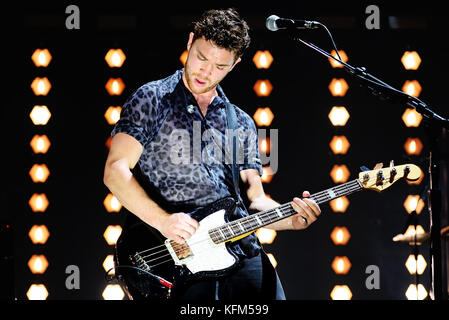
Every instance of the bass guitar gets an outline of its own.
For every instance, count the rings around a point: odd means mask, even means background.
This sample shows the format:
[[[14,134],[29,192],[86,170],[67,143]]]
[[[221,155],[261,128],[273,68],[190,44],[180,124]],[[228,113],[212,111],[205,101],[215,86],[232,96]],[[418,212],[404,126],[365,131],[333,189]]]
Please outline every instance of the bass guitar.
[[[207,206],[199,208],[189,214],[199,222],[199,227],[192,237],[180,244],[166,238],[158,231],[143,222],[123,231],[116,243],[114,259],[116,276],[131,299],[170,299],[180,295],[187,286],[197,280],[215,278],[229,274],[239,265],[239,258],[228,248],[228,244],[243,238],[260,228],[296,214],[292,204],[288,203],[235,220],[229,222],[229,217],[236,205],[233,198],[229,197],[219,200]],[[406,164],[384,168],[376,166],[375,170],[368,170],[360,172],[357,179],[344,183],[311,195],[310,198],[319,204],[366,189],[375,190],[380,192],[386,189],[401,178],[405,178],[412,181],[417,180],[421,174],[420,168],[412,164]]]

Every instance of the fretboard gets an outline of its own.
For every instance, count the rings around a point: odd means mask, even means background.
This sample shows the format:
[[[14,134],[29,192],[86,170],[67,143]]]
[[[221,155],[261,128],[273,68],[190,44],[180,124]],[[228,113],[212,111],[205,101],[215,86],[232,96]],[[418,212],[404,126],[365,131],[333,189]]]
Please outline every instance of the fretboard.
[[[209,230],[209,234],[214,243],[218,243],[225,242],[246,234],[262,227],[289,217],[297,213],[290,203],[286,203],[275,208],[259,212],[233,221]],[[324,203],[343,196],[359,191],[363,188],[359,181],[356,179],[351,181],[328,189],[311,195],[310,198],[318,204]]]

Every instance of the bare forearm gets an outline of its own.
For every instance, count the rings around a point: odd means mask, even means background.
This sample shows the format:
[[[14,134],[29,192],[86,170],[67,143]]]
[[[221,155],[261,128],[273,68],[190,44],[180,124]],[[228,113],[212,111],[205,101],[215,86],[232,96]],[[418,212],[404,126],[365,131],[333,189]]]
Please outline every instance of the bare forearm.
[[[143,221],[148,224],[158,229],[160,224],[160,219],[167,214],[158,204],[151,199],[140,185],[127,167],[125,163],[122,164],[118,162],[111,165],[105,169],[105,174],[104,183],[117,198],[124,207]]]

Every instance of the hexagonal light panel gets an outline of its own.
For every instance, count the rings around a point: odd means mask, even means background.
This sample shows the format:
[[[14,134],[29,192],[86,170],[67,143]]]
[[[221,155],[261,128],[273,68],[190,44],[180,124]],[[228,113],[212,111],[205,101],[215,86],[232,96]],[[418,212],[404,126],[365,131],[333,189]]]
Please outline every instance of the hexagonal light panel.
[[[266,108],[258,108],[253,116],[253,118],[258,126],[269,126],[274,118],[274,115],[269,107],[264,107]]]
[[[253,57],[253,62],[258,69],[268,69],[271,65],[273,61],[273,58],[270,52],[267,50],[261,51],[263,50],[258,50]]]
[[[123,51],[119,48],[120,49],[110,49],[105,56],[105,59],[109,67],[114,68],[120,68],[126,60],[126,56]]]
[[[120,116],[122,108],[119,106],[109,106],[104,115],[105,118],[109,125],[114,125],[120,120]]]
[[[34,135],[31,141],[30,140],[30,145],[33,150],[33,152],[37,154],[40,153],[45,154],[48,150],[51,144],[47,136],[45,134],[43,135]]]
[[[44,48],[46,49],[36,49],[32,55],[31,58],[36,67],[47,67],[49,64],[52,58],[52,57],[48,49]]]
[[[49,204],[49,202],[44,192],[40,194],[34,193],[30,199],[28,203],[33,212],[44,212],[47,208]]]
[[[30,270],[33,274],[43,274],[46,270],[47,269],[49,264],[47,259],[46,259],[45,255],[32,255],[28,262],[28,266]]]
[[[270,95],[273,89],[273,84],[272,86],[271,82],[267,79],[263,80],[257,80],[253,87],[253,89],[258,96],[262,97],[266,97]]]
[[[49,231],[45,225],[33,225],[28,234],[33,244],[45,244],[47,241],[50,235]]]
[[[51,114],[47,106],[43,105],[35,105],[30,113],[30,117],[34,125],[46,125],[48,122],[51,116]]]
[[[30,300],[46,300],[49,294],[47,289],[45,285],[43,284],[32,284],[29,288],[26,294],[29,301]]]
[[[108,244],[111,245],[115,245],[122,231],[122,227],[119,225],[109,225],[106,229],[103,235],[103,236]]]
[[[36,77],[31,84],[31,87],[35,95],[40,96],[46,96],[52,87],[50,82],[47,77],[39,78],[41,77]]]
[[[333,106],[328,116],[333,126],[345,126],[350,116],[347,110],[344,106]]]
[[[106,89],[109,94],[114,96],[115,95],[121,95],[125,88],[125,85],[122,79],[120,78],[110,78],[107,82],[105,86]]]

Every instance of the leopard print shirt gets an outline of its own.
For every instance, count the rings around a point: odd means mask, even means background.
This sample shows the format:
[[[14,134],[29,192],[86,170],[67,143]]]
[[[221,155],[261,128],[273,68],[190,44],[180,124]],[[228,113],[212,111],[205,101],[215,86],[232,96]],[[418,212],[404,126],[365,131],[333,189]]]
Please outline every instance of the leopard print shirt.
[[[135,138],[144,148],[138,163],[143,175],[160,197],[174,205],[184,205],[203,206],[234,193],[233,188],[232,170],[227,157],[228,137],[226,129],[226,106],[224,101],[229,102],[221,87],[217,87],[217,95],[208,107],[205,117],[201,112],[194,97],[185,86],[182,80],[183,69],[164,79],[148,82],[136,90],[127,100],[123,106],[120,119],[116,124],[111,134],[112,136],[120,132],[125,133]],[[251,168],[262,172],[259,156],[257,131],[253,119],[244,111],[235,106],[239,131],[235,133],[239,142],[239,171]],[[236,242],[235,252],[242,255],[252,256],[251,252],[259,251],[260,246],[254,234]],[[248,212],[244,206],[239,206],[236,212],[236,218],[247,216]]]

